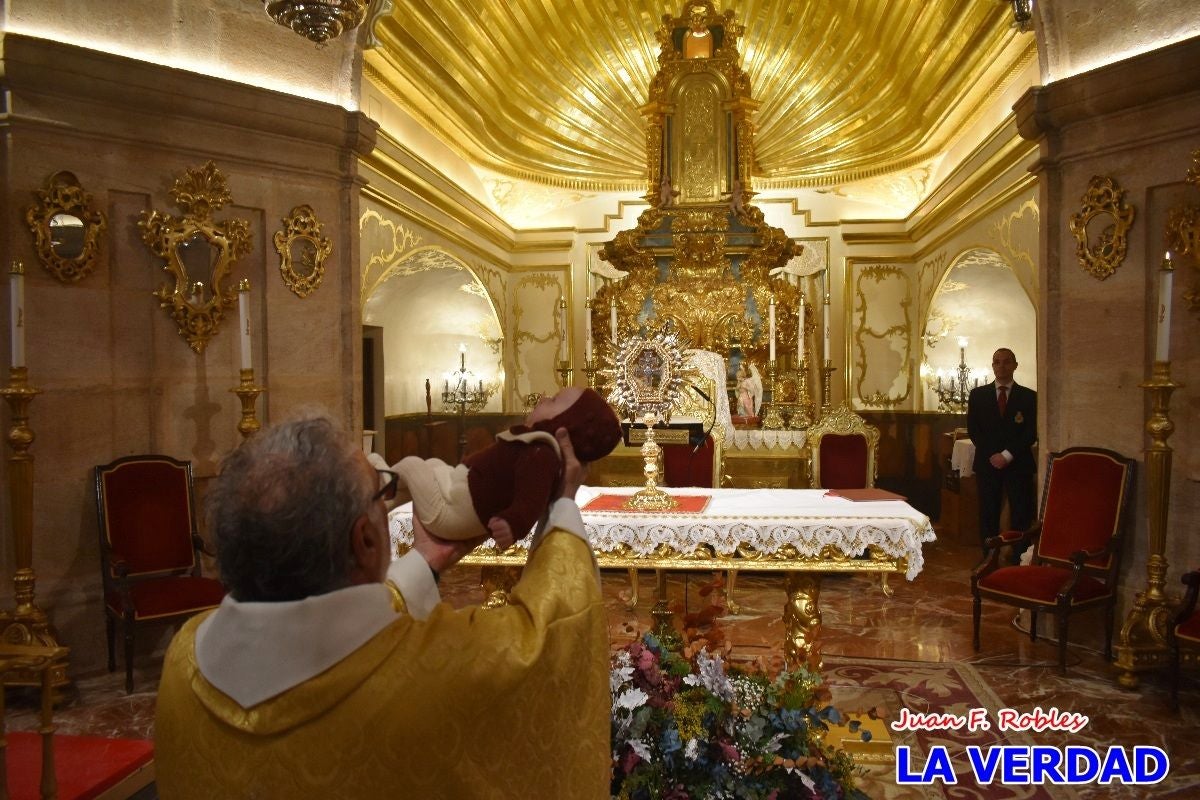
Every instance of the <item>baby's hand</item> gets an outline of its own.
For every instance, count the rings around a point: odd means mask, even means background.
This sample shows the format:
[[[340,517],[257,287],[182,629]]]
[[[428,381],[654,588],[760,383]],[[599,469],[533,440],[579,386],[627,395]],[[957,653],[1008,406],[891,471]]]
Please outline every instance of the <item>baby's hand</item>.
[[[488,528],[499,550],[504,551],[513,544],[515,540],[510,526],[508,522],[502,518],[498,517],[492,517],[488,523]]]

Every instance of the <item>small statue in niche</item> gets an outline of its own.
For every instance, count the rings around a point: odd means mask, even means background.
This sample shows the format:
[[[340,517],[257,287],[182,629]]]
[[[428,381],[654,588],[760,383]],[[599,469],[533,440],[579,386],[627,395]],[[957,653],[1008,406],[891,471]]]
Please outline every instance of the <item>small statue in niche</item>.
[[[736,215],[741,215],[745,210],[743,195],[743,184],[741,179],[735,179],[732,183],[729,195],[729,207],[731,212]]]
[[[675,199],[680,194],[679,190],[674,189],[669,174],[664,173],[660,185],[659,199],[661,208],[666,208],[674,205]]]
[[[761,406],[763,386],[760,374],[752,362],[742,361],[737,370],[737,395],[738,415],[746,417],[756,417]]]

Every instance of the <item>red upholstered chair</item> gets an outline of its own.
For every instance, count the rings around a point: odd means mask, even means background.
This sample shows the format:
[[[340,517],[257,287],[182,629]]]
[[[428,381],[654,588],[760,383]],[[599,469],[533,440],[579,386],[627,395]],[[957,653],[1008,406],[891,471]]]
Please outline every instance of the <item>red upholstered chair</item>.
[[[191,464],[161,455],[128,456],[95,468],[95,485],[104,589],[109,671],[115,670],[115,625],[121,620],[124,639],[127,693],[133,689],[132,663],[135,627],[145,623],[178,621],[196,613],[219,605],[225,590],[219,581],[201,576],[199,556],[204,544],[196,532]]]
[[[855,413],[844,403],[822,417],[807,430],[807,442],[810,450],[812,486],[826,489],[847,489],[874,488],[876,473],[876,452],[880,436],[880,431]]]
[[[1097,448],[1077,447],[1050,454],[1043,492],[1040,519],[1028,532],[1009,531],[984,542],[990,553],[972,575],[974,647],[979,652],[981,603],[983,598],[1030,610],[1030,638],[1036,641],[1038,611],[1054,612],[1059,651],[1059,672],[1065,675],[1068,619],[1073,612],[1100,606],[1105,610],[1105,657],[1110,659],[1118,574],[1133,481],[1134,461],[1114,452]],[[999,555],[1003,544],[1035,544],[1031,564],[1001,567]]]
[[[1167,636],[1171,652],[1170,699],[1172,708],[1179,709],[1178,691],[1179,687],[1182,652],[1183,648],[1200,654],[1200,612],[1197,608],[1197,601],[1200,596],[1200,570],[1194,570],[1182,576],[1181,580],[1188,587],[1178,612],[1168,627]]]

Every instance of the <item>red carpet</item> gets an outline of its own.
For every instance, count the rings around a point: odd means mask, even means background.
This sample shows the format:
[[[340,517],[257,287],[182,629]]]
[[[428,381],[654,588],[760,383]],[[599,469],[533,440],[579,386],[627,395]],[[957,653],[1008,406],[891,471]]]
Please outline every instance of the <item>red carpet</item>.
[[[83,800],[96,797],[152,761],[154,749],[152,740],[128,739],[114,739],[86,736],[56,735],[53,741],[59,800]],[[12,800],[38,800],[42,760],[41,755],[42,743],[40,734],[26,732],[7,733],[7,760],[9,789]]]

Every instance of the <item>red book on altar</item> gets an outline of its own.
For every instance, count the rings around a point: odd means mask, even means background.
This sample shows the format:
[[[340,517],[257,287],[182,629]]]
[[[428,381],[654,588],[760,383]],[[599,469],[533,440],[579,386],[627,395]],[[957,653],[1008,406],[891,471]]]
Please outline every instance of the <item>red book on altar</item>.
[[[848,489],[828,490],[824,496],[841,497],[856,502],[870,502],[894,500],[905,501],[907,497],[886,490],[875,488],[865,488],[861,489]]]

